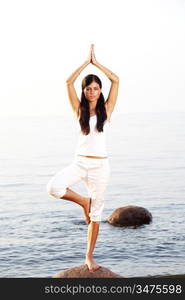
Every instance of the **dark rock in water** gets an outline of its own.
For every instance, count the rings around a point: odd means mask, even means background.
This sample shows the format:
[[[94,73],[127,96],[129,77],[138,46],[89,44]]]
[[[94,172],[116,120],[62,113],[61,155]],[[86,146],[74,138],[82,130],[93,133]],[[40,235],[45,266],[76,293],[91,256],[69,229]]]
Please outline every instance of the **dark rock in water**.
[[[52,278],[113,278],[117,277],[121,278],[123,276],[117,275],[119,274],[114,273],[108,269],[104,267],[100,266],[100,268],[96,271],[92,273],[90,272],[86,264],[82,265],[80,265],[72,268],[63,270],[53,276]]]
[[[152,216],[150,212],[146,209],[142,207],[136,206],[124,206],[126,207],[121,207],[116,209],[109,217],[107,221],[112,225],[121,227],[122,226],[139,226],[143,224],[149,224],[152,220]]]

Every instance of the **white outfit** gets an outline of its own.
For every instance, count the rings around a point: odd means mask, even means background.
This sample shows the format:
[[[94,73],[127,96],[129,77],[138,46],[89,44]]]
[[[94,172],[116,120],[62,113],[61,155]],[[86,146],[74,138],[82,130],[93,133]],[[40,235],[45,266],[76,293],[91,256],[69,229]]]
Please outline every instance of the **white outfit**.
[[[90,124],[90,132],[88,135],[84,135],[81,131],[81,127],[78,121],[78,133],[79,135],[78,142],[75,154],[77,155],[96,156],[100,156],[105,157],[107,156],[106,141],[106,134],[108,129],[109,123],[108,119],[104,122],[103,132],[99,132],[96,130],[97,116],[95,115],[90,117],[89,126]]]
[[[66,193],[66,189],[77,183],[82,180],[85,182],[88,192],[88,196],[92,198],[91,205],[90,214],[89,214],[91,221],[101,221],[101,216],[104,206],[104,195],[110,176],[110,171],[109,158],[92,158],[80,156],[80,155],[99,156],[106,156],[107,154],[105,140],[106,128],[107,124],[104,124],[104,132],[96,132],[95,128],[96,122],[96,116],[90,117],[90,131],[89,135],[85,136],[79,131],[79,139],[73,162],[68,166],[60,171],[51,178],[47,185],[47,192],[54,197],[59,199]]]

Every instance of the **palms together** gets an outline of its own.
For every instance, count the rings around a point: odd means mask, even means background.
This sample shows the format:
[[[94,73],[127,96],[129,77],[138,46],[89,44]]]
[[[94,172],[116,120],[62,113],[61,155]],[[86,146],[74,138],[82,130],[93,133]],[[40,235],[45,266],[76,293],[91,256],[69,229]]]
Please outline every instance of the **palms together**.
[[[91,44],[90,52],[88,58],[88,62],[94,64],[97,62],[95,57],[94,48],[94,44]]]

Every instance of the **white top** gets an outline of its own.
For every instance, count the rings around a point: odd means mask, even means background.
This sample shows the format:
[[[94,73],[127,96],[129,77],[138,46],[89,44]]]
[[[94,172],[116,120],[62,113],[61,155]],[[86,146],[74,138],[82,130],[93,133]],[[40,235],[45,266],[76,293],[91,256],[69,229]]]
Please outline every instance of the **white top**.
[[[104,123],[103,132],[100,132],[96,130],[97,116],[95,115],[90,117],[89,123],[90,127],[90,131],[88,135],[83,134],[81,130],[81,127],[78,119],[78,141],[76,150],[75,154],[77,155],[96,156],[103,156],[101,157],[107,156],[106,141],[106,137],[107,129],[110,123],[107,119]]]

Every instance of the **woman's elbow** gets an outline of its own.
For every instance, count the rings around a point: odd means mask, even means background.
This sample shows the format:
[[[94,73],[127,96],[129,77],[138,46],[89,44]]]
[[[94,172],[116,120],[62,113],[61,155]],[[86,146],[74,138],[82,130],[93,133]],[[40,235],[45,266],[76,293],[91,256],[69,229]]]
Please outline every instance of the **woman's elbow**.
[[[71,80],[67,79],[66,82],[67,85],[71,84]]]
[[[119,83],[119,77],[117,76],[116,75],[113,81],[116,83]]]

